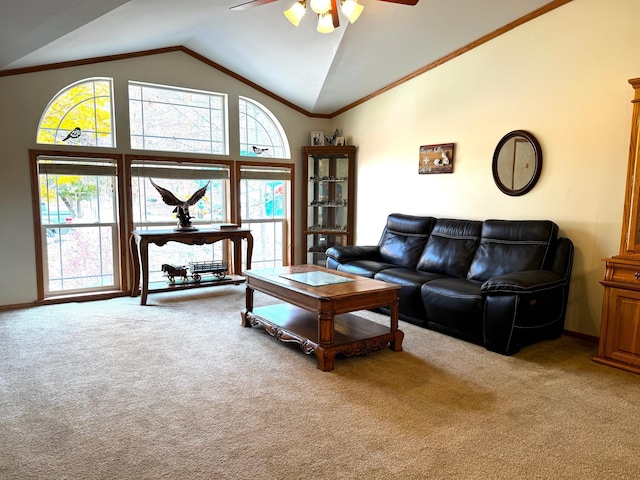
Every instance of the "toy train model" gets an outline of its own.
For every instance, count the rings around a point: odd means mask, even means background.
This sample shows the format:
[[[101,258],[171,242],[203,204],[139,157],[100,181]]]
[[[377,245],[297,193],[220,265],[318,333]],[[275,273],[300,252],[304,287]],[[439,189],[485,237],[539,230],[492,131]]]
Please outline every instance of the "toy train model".
[[[202,275],[206,273],[211,273],[216,279],[220,280],[224,279],[228,271],[228,263],[220,261],[205,261],[201,262],[190,262],[188,266],[176,266],[168,264],[162,264],[162,270],[170,283],[175,283],[176,278],[180,278],[185,282],[189,280],[189,278],[196,282],[200,282],[202,279]]]

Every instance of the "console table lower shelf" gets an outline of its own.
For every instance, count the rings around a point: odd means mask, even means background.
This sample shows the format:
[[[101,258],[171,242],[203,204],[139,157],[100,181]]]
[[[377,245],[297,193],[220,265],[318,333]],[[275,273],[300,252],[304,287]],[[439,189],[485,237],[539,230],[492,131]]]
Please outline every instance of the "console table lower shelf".
[[[364,355],[370,352],[380,350],[388,346],[395,351],[402,351],[403,332],[399,330],[392,330],[387,326],[368,320],[351,313],[338,314],[333,317],[333,342],[329,345],[321,345],[318,339],[318,314],[291,304],[284,303],[255,308],[251,311],[242,312],[243,327],[261,326],[271,335],[283,342],[297,343],[305,354],[315,353],[318,368],[323,371],[333,371],[334,358],[338,355],[348,357],[358,355]]]
[[[227,275],[222,279],[212,279],[204,278],[200,281],[191,281],[185,282],[177,280],[173,283],[162,281],[150,282],[148,288],[148,293],[155,293],[197,288],[209,286],[234,285],[239,285],[245,283],[245,278],[238,275]]]

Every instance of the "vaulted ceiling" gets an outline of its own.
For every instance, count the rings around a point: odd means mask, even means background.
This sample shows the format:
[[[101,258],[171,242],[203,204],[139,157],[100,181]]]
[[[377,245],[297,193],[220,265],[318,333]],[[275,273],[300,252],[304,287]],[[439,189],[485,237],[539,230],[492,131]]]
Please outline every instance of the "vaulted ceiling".
[[[353,25],[340,13],[340,25],[332,34],[317,33],[313,12],[308,11],[296,29],[282,14],[295,0],[281,0],[245,10],[229,10],[246,0],[2,0],[0,7],[0,74],[35,66],[179,46],[184,47],[270,92],[311,115],[332,115],[387,87],[508,29],[571,0],[420,0],[414,7],[373,0],[358,0],[365,10]]]

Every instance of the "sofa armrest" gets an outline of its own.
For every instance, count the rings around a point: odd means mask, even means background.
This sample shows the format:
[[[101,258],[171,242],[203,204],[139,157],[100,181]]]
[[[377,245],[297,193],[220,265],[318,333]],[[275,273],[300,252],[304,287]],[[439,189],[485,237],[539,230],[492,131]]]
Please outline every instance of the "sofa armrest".
[[[536,293],[551,289],[562,287],[566,283],[566,279],[554,272],[546,270],[537,270],[533,271],[525,271],[501,275],[491,278],[483,283],[481,287],[482,294],[501,294]]]
[[[326,250],[326,256],[341,264],[355,260],[372,260],[379,261],[379,246],[365,246],[345,245],[343,246],[335,246],[331,247]]]

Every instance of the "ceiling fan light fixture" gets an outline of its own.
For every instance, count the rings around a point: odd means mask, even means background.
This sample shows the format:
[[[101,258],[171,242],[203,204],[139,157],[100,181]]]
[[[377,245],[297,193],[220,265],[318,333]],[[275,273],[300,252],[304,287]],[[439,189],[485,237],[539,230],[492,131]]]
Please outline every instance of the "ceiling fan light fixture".
[[[358,19],[364,8],[363,6],[357,3],[357,0],[341,0],[341,7],[342,11],[348,18],[352,25]]]
[[[310,0],[310,6],[312,10],[316,13],[320,15],[327,13],[331,8],[331,0]]]
[[[317,31],[321,33],[330,33],[334,31],[333,18],[330,12],[318,15],[318,22]]]
[[[293,4],[289,9],[284,12],[285,17],[295,26],[298,27],[301,19],[304,15],[306,11],[306,0],[301,0],[303,1],[298,1]]]

